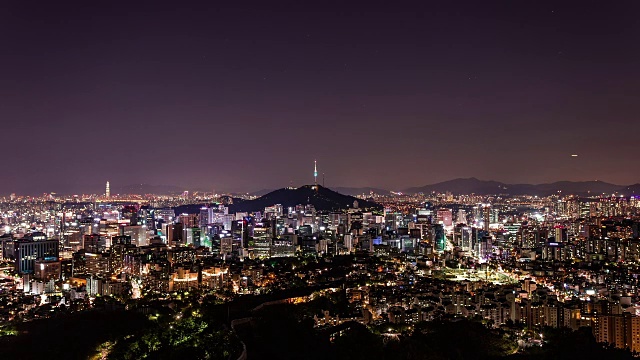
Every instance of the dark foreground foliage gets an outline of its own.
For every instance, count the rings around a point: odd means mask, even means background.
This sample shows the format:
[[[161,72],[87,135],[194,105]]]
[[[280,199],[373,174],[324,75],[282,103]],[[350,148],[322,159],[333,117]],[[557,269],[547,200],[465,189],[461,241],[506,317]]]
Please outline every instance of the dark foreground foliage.
[[[242,350],[241,343],[232,331],[222,328],[216,328],[201,318],[190,317],[175,322],[170,325],[156,326],[140,334],[116,341],[107,359],[119,360],[150,359],[204,359],[219,360],[236,359]]]
[[[602,359],[632,359],[630,352],[612,348],[596,343],[588,328],[577,331],[571,331],[567,329],[547,329],[544,335],[546,342],[543,347],[535,346],[517,354],[518,347],[515,338],[508,332],[490,329],[480,322],[471,320],[439,321],[420,323],[413,326],[399,326],[391,325],[375,327],[373,331],[358,323],[343,324],[334,328],[314,329],[312,321],[306,319],[304,307],[289,305],[275,305],[264,309],[255,316],[251,326],[246,327],[240,335],[247,344],[249,358],[268,359],[291,359],[386,360],[450,360],[503,359],[517,360],[597,358]],[[331,334],[335,334],[337,330],[342,330],[342,335],[330,340]]]
[[[584,327],[575,332],[565,328],[559,329],[546,329],[544,332],[546,342],[543,347],[531,348],[524,352],[511,357],[510,360],[548,360],[587,359],[630,360],[634,358],[630,352],[626,350],[616,349],[596,342],[591,329]]]
[[[369,328],[357,323],[345,323],[338,326],[319,329],[313,327],[312,315],[325,308],[337,313],[353,312],[338,293],[329,297],[301,305],[284,304],[267,306],[252,314],[251,320],[236,326],[234,332],[227,326],[230,312],[227,307],[205,302],[178,313],[171,312],[146,315],[129,311],[87,311],[20,324],[9,329],[18,336],[4,336],[0,338],[1,359],[92,359],[105,358],[113,360],[142,359],[192,359],[235,360],[242,351],[241,339],[246,344],[248,359],[274,359],[401,360],[446,360],[506,359],[510,360],[601,359],[634,359],[628,351],[615,349],[596,343],[589,328],[572,331],[565,329],[547,329],[543,331],[545,342],[543,347],[533,346],[518,354],[513,331],[492,330],[478,321],[466,320],[438,321],[407,325],[382,324]]]
[[[349,323],[335,329],[343,329],[342,335],[335,337],[334,342],[330,341],[332,329],[316,330],[310,320],[300,321],[297,317],[299,312],[293,305],[267,307],[255,317],[251,331],[243,334],[243,338],[247,340],[249,357],[287,359],[324,359],[328,358],[350,360],[365,359],[369,360],[380,359],[390,360],[411,359],[482,359],[497,358],[513,354],[517,348],[516,344],[504,333],[487,329],[480,323],[468,321],[422,323],[410,332],[394,334],[376,334],[358,323]]]
[[[134,312],[122,311],[87,311],[57,317],[31,321],[17,325],[19,336],[5,336],[0,341],[2,349],[0,358],[4,360],[19,359],[86,359],[92,356],[99,345],[107,341],[116,339],[124,335],[140,331],[150,326],[151,323],[146,316]]]

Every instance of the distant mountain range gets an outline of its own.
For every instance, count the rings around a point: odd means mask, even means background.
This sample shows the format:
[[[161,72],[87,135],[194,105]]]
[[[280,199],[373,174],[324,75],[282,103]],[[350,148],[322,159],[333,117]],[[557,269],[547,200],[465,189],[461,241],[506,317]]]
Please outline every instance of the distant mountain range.
[[[501,194],[506,195],[532,195],[545,196],[556,194],[560,191],[564,194],[586,195],[619,193],[625,195],[640,195],[640,183],[626,186],[599,181],[561,181],[544,184],[511,184],[495,181],[480,180],[476,178],[459,178],[451,180],[423,186],[406,189],[402,191],[409,194],[439,192],[450,192],[456,194],[469,194],[473,193],[483,195]],[[112,187],[111,194],[161,194],[174,195],[179,194],[186,190],[193,191],[200,191],[202,190],[169,185],[137,184],[119,187]],[[340,195],[354,196],[373,193],[380,195],[389,195],[390,191],[385,189],[369,187],[335,187],[330,190]],[[261,197],[286,189],[275,190],[263,189],[249,194],[251,195]],[[322,189],[327,190],[329,188],[318,186]],[[306,188],[304,186],[297,189]]]
[[[531,184],[508,184],[500,182],[480,180],[476,178],[461,178],[424,186],[410,188],[403,191],[410,194],[438,192],[450,192],[456,194],[469,194],[473,193],[481,195],[503,194],[506,195],[532,195],[545,196],[556,194],[560,191],[563,194],[590,195],[619,193],[625,195],[640,194],[640,184],[625,186],[608,183],[600,181],[583,181],[579,182],[565,181],[561,181],[552,183],[535,185]]]
[[[390,195],[391,191],[379,188],[367,187],[335,187],[331,189],[343,194],[355,196],[358,195],[368,195],[372,193],[380,195]]]
[[[118,186],[113,186],[111,189],[111,194],[132,194],[143,195],[147,194],[166,195],[177,195],[181,194],[185,191],[194,192],[206,192],[211,193],[212,189],[208,189],[189,187],[184,187],[172,185],[162,185],[140,184],[130,184],[132,185]]]
[[[620,192],[625,195],[640,195],[640,183],[635,184],[631,185],[623,188]]]
[[[284,207],[291,207],[300,204],[311,204],[318,210],[333,210],[353,208],[354,201],[357,201],[359,208],[382,208],[378,204],[339,193],[328,188],[320,186],[306,185],[296,188],[285,188],[273,191],[253,200],[244,200],[234,199],[234,204],[230,205],[230,211],[236,212],[241,211],[252,212],[259,211],[263,211],[265,207],[271,206],[275,204],[280,204]]]
[[[546,196],[554,194],[560,191],[564,194],[587,195],[608,194],[617,193],[625,195],[640,194],[640,183],[628,186],[624,186],[598,181],[589,181],[579,182],[563,181],[546,184],[509,184],[493,181],[486,181],[473,178],[461,178],[424,186],[407,189],[403,192],[412,194],[437,192],[441,193],[450,192],[457,194],[500,195],[531,195]],[[263,192],[262,196],[252,200],[245,200],[238,198],[233,198],[234,203],[228,207],[231,212],[249,212],[264,211],[265,207],[280,204],[286,208],[301,204],[312,204],[318,210],[332,210],[352,208],[356,200],[360,208],[370,208],[381,209],[381,205],[335,191],[339,190],[346,193],[359,194],[367,194],[371,191],[377,194],[386,194],[391,192],[386,190],[374,188],[340,188],[330,189],[319,185],[315,190],[313,185],[307,185],[296,188],[285,188],[272,191],[264,190],[251,194],[255,196]],[[198,213],[202,204],[191,204],[178,207],[176,211],[180,213]]]
[[[186,189],[177,186],[171,185],[161,185],[139,184],[131,184],[133,185],[117,186],[111,188],[111,194],[138,194],[140,195],[149,194],[168,195],[179,194],[185,191]]]

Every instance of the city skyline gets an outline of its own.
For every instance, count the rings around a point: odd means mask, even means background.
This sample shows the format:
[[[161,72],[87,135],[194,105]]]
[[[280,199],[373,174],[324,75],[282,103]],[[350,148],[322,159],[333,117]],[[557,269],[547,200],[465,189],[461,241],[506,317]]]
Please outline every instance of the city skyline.
[[[493,183],[507,186],[502,193],[512,195],[538,195],[534,192],[526,193],[527,188],[543,187],[557,184],[562,188],[581,188],[589,184],[599,183],[603,186],[611,189],[611,193],[617,193],[625,196],[636,195],[640,187],[640,183],[628,184],[620,184],[599,180],[572,181],[560,180],[542,183],[507,183],[495,180],[481,179],[474,177],[458,178],[432,183],[427,183],[417,186],[406,186],[399,188],[386,188],[378,186],[357,186],[327,185],[326,187],[350,195],[356,195],[356,190],[362,190],[365,194],[370,191],[377,192],[417,193],[419,188],[440,187],[428,192],[451,192],[457,194],[468,194],[477,193],[473,186],[481,186],[485,187]],[[54,190],[41,193],[20,193],[7,190],[5,194],[0,192],[0,196],[6,196],[10,194],[20,196],[37,196],[45,194],[72,195],[89,194],[110,196],[115,195],[136,195],[152,194],[163,195],[187,192],[227,194],[248,194],[261,196],[269,192],[286,188],[319,185],[324,186],[322,177],[318,182],[312,181],[285,184],[272,188],[262,187],[258,184],[250,188],[241,189],[233,188],[210,188],[170,184],[128,183],[116,185],[114,193],[108,183],[105,191],[105,185],[85,185],[70,191],[60,191]],[[582,190],[575,190],[564,195],[577,195],[586,192]],[[444,184],[451,184],[452,188],[448,190],[440,190]],[[592,194],[609,194],[609,191],[600,191],[595,190]],[[512,186],[519,190],[515,193],[507,191]],[[490,192],[481,191],[482,195]],[[495,194],[501,193],[498,189]],[[471,181],[471,187],[467,185]],[[544,195],[548,195],[546,189]],[[461,188],[468,190],[457,190]],[[630,191],[625,189],[634,189]]]
[[[291,359],[321,360],[488,359],[637,359],[640,354],[640,177],[636,134],[640,133],[640,33],[640,2],[463,0],[445,2],[391,1],[107,2],[9,1],[0,8],[2,43],[0,97],[2,147],[0,187],[0,338],[2,359],[203,359],[218,360]]]
[[[631,168],[636,150],[630,135],[640,130],[634,98],[640,94],[636,65],[640,52],[634,45],[640,29],[633,15],[640,5],[635,2],[560,4],[555,2],[511,3],[496,2],[441,4],[416,3],[392,8],[382,4],[311,4],[293,3],[241,7],[199,4],[190,8],[139,4],[101,6],[80,3],[76,6],[13,4],[4,8],[5,56],[0,63],[7,71],[0,86],[5,152],[3,167],[17,175],[2,178],[2,188],[15,193],[73,192],[89,184],[102,185],[107,178],[115,184],[148,183],[247,191],[309,182],[308,159],[317,159],[329,185],[372,186],[395,189],[469,176],[513,183],[541,183],[562,180],[599,180],[629,185],[640,181]]]
[[[0,261],[2,265],[0,332],[6,345],[5,358],[80,357],[98,349],[102,358],[114,360],[149,357],[183,358],[185,354],[224,354],[216,359],[291,358],[320,359],[352,359],[355,349],[362,359],[429,359],[435,354],[453,354],[464,359],[571,358],[631,359],[640,349],[640,306],[638,266],[640,259],[640,196],[574,195],[553,190],[545,196],[523,196],[468,194],[478,179],[466,179],[464,194],[441,191],[426,191],[411,195],[395,193],[347,196],[315,184],[278,190],[259,198],[206,195],[111,197],[111,181],[105,183],[105,195],[74,198],[58,196],[0,198]],[[467,337],[478,341],[468,346],[454,340]],[[505,186],[490,182],[479,186],[489,189]],[[382,356],[377,349],[392,350],[394,357]],[[303,332],[306,339],[292,339],[288,334]],[[367,344],[353,345],[365,335]],[[39,347],[26,346],[37,338]],[[491,346],[482,343],[489,336]]]

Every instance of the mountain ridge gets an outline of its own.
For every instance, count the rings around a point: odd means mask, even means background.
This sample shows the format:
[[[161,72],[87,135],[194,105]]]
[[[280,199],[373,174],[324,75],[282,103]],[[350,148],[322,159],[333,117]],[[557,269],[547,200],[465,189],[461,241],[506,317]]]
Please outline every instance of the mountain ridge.
[[[379,204],[369,201],[342,194],[328,188],[317,185],[306,185],[296,188],[283,188],[275,190],[253,200],[245,200],[229,205],[230,211],[237,212],[248,212],[263,211],[265,207],[280,204],[284,207],[292,207],[301,204],[312,204],[318,210],[336,210],[340,209],[353,208],[354,201],[358,202],[360,208],[371,208],[382,209]]]
[[[563,194],[590,195],[617,193],[625,195],[640,195],[640,183],[628,185],[619,185],[598,180],[586,181],[558,181],[549,183],[535,184],[518,183],[514,184],[491,180],[481,180],[474,177],[468,178],[459,178],[421,186],[411,187],[401,191],[410,194],[438,192],[451,192],[455,194],[469,194],[473,193],[481,195],[503,194],[508,195],[531,195],[546,196],[555,194],[559,191]],[[152,185],[146,184],[133,184],[111,188],[111,194],[159,194],[174,195],[179,194],[186,190],[192,191],[202,191],[199,189],[169,185]],[[337,186],[329,189],[344,195],[354,196],[372,193],[380,195],[388,195],[392,192],[385,189],[373,187],[343,187]],[[264,189],[248,193],[251,195],[261,197],[277,189]]]
[[[560,193],[564,194],[587,195],[622,193],[631,191],[636,193],[640,193],[640,184],[626,186],[614,184],[596,180],[592,181],[559,181],[551,183],[535,184],[511,184],[489,180],[480,180],[474,177],[469,178],[460,178],[423,186],[409,188],[403,191],[410,194],[438,192],[451,192],[455,194],[469,194],[474,193],[480,195],[530,195],[547,196]]]
[[[373,187],[332,187],[331,189],[342,194],[354,196],[359,195],[368,195],[372,192],[379,195],[388,195],[392,192],[385,189]]]

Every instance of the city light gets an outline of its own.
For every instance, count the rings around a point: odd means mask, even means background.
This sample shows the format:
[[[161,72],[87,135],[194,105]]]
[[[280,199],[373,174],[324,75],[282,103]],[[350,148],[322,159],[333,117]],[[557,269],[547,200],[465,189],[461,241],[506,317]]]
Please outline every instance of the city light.
[[[463,0],[459,2],[357,2],[295,1],[284,4],[263,2],[125,3],[3,2],[1,103],[3,167],[0,207],[0,359],[311,359],[629,359],[640,356],[640,172],[637,168],[640,88],[638,78],[639,2],[491,2]]]

